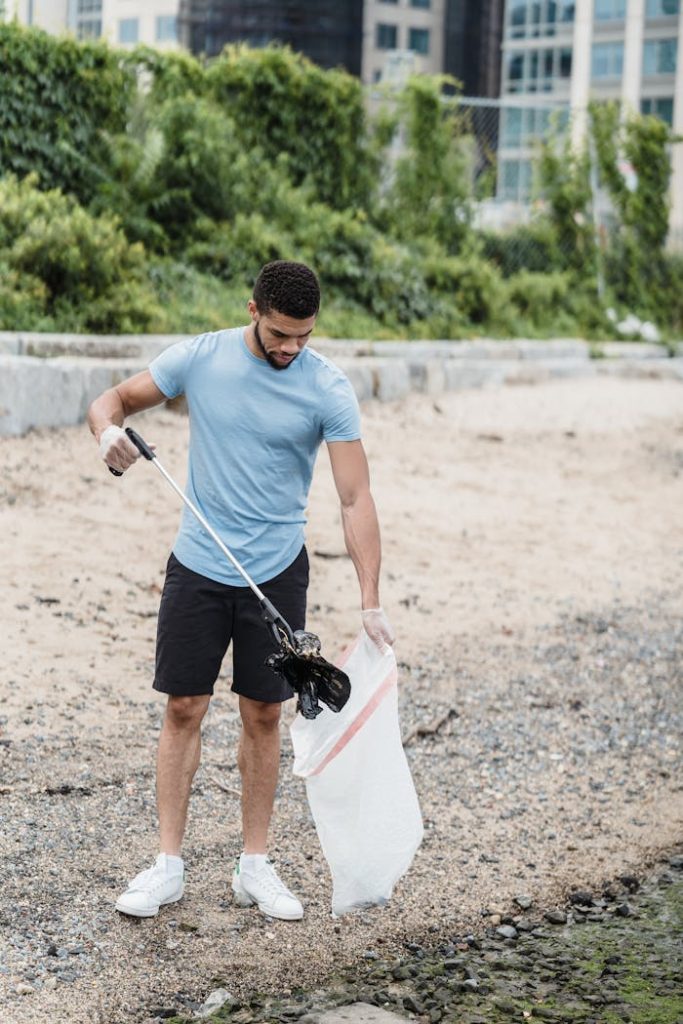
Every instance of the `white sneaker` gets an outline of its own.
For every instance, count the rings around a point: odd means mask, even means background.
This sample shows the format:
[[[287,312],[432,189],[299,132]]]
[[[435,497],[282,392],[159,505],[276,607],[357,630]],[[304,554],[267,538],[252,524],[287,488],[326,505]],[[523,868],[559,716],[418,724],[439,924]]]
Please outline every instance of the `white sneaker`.
[[[246,872],[240,869],[239,860],[233,873],[232,888],[237,904],[244,907],[256,904],[261,912],[267,916],[284,920],[300,920],[304,913],[302,904],[287,888],[278,876],[269,860],[255,872]]]
[[[182,898],[184,891],[184,871],[170,873],[166,854],[159,854],[153,867],[137,875],[130,883],[126,891],[120,896],[115,905],[116,910],[124,914],[137,917],[147,917],[156,916],[161,906],[176,902]]]

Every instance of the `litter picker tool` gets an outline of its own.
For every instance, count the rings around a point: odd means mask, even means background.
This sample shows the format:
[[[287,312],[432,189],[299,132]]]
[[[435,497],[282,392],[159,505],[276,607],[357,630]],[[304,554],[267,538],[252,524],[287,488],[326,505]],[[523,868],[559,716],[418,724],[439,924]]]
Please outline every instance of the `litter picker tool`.
[[[297,708],[305,719],[314,719],[322,710],[320,700],[334,712],[339,712],[347,702],[351,689],[348,676],[341,670],[324,659],[321,654],[321,642],[317,635],[301,630],[294,631],[233,555],[199,510],[178,485],[159,461],[154,450],[131,428],[126,428],[126,434],[145,459],[152,462],[245,581],[259,601],[263,617],[279,648],[278,652],[269,655],[266,661],[268,667],[285,679],[297,694]],[[109,467],[114,476],[122,474]]]

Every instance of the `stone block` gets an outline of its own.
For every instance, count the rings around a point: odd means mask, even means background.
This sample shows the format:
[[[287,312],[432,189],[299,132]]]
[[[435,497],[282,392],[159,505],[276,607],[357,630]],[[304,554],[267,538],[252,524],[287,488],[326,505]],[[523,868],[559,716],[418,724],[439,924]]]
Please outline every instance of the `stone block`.
[[[19,355],[19,340],[18,336],[9,332],[0,332],[0,355]]]
[[[407,363],[403,360],[397,359],[369,359],[373,383],[373,396],[383,402],[398,400],[406,396],[411,390],[410,374]]]
[[[446,373],[443,359],[432,359],[430,360],[409,360],[407,364],[410,377],[411,387],[413,391],[434,395],[439,394],[446,389]]]
[[[587,342],[577,339],[554,339],[552,340],[519,340],[515,342],[519,354],[519,358],[523,360],[542,360],[563,358],[576,360],[583,359],[589,360],[590,354],[590,348]]]
[[[53,362],[24,356],[0,356],[0,436],[18,436],[34,428],[63,426],[77,424],[82,418],[83,377],[81,372],[70,367],[55,366]]]
[[[501,385],[505,379],[505,368],[508,364],[496,362],[492,360],[462,361],[457,359],[444,362],[444,369],[445,385],[447,390],[459,390],[480,388]]]

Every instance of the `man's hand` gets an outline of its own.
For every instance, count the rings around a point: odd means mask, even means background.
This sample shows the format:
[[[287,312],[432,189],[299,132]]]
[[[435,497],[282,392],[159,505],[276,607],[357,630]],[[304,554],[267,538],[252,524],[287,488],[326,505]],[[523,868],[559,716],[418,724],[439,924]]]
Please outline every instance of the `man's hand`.
[[[363,626],[366,632],[375,645],[383,652],[385,645],[392,646],[395,639],[394,632],[382,608],[366,609],[362,610],[362,620]]]
[[[116,425],[110,425],[102,432],[99,442],[99,448],[101,457],[108,466],[122,473],[139,459],[140,453],[136,447],[130,440],[123,429]]]

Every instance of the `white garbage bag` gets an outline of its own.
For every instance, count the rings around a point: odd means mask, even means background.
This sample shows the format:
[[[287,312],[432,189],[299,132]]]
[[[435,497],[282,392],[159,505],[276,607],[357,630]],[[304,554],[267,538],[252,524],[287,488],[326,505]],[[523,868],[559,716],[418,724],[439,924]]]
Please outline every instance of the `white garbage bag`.
[[[321,845],[333,876],[332,912],[337,916],[362,906],[385,903],[390,897],[395,884],[408,869],[424,835],[422,819],[415,789],[401,741],[398,716],[397,667],[393,651],[389,646],[381,653],[363,630],[339,665],[350,675],[351,695],[345,707],[337,714],[327,708],[313,721],[298,715],[290,729],[295,753],[294,773],[306,779],[307,795]]]

